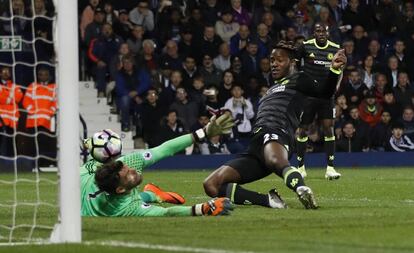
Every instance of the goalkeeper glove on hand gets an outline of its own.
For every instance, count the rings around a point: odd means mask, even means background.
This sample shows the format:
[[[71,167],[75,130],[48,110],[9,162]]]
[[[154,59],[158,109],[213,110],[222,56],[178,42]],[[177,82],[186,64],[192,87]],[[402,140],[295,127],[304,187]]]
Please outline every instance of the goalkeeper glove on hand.
[[[207,202],[201,204],[197,204],[192,207],[193,215],[196,216],[204,215],[208,216],[229,215],[232,210],[234,210],[234,207],[229,198],[216,198],[212,199]]]
[[[231,130],[234,125],[234,121],[230,112],[226,112],[217,118],[216,114],[211,118],[209,123],[205,126],[205,130],[207,137],[211,137],[223,134],[230,134]]]

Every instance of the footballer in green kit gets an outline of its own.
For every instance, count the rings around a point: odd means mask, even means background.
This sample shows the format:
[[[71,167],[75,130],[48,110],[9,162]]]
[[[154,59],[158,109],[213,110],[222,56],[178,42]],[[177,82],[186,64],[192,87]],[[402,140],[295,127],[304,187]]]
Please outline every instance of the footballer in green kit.
[[[229,199],[225,198],[219,198],[213,199],[205,203],[197,204],[193,206],[182,206],[162,207],[151,204],[156,203],[166,202],[174,204],[183,204],[185,201],[181,195],[173,192],[165,192],[155,185],[151,184],[146,185],[143,192],[140,192],[137,187],[141,183],[143,178],[142,174],[144,169],[162,159],[171,156],[196,142],[202,141],[208,137],[229,133],[234,123],[229,113],[225,113],[217,118],[214,115],[206,127],[198,130],[191,134],[184,135],[165,142],[159,146],[143,151],[131,153],[105,163],[101,163],[93,158],[86,162],[81,168],[81,215],[86,216],[139,216],[143,217],[166,216],[191,216],[212,215],[212,216],[229,214],[233,207]]]

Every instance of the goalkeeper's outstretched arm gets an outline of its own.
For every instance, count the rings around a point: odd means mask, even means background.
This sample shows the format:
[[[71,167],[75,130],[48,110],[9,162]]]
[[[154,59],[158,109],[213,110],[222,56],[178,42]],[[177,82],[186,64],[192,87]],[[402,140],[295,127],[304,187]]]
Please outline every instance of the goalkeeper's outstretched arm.
[[[127,164],[131,168],[135,168],[139,172],[141,172],[143,168],[147,167],[165,158],[173,155],[183,150],[196,142],[202,142],[206,138],[213,136],[230,133],[232,126],[233,128],[234,123],[230,113],[226,112],[224,114],[217,118],[213,116],[207,126],[194,132],[191,134],[186,134],[176,138],[169,140],[158,146],[144,151],[128,154],[120,158],[120,160]]]

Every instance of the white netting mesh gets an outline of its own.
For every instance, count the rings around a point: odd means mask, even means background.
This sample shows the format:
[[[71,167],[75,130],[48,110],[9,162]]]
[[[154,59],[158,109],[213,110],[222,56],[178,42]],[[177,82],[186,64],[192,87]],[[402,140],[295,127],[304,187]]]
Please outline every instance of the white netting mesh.
[[[52,100],[56,101],[56,87],[52,85],[55,81],[54,39],[56,18],[54,2],[46,0],[11,0],[0,2],[0,78],[2,82],[0,92],[0,113],[1,117],[0,142],[0,243],[7,243],[21,241],[28,242],[48,238],[57,220],[58,209],[57,198],[57,188],[58,182],[56,173],[39,173],[39,167],[56,165],[57,139],[52,115],[56,110]],[[45,79],[45,72],[49,72],[48,85],[42,83]],[[10,69],[10,80],[5,80],[8,75],[4,73],[5,69]],[[46,127],[50,121],[51,128]],[[19,121],[14,125],[17,117]],[[21,90],[20,94],[17,87]]]

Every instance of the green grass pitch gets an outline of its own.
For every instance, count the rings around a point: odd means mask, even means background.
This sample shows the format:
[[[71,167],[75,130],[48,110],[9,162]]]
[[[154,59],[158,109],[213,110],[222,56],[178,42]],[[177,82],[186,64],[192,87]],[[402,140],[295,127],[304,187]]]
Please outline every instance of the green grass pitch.
[[[355,253],[366,252],[414,252],[414,170],[409,168],[350,168],[340,170],[343,176],[339,181],[325,181],[323,169],[308,169],[307,183],[314,191],[321,208],[317,210],[305,210],[296,198],[295,194],[286,188],[280,178],[271,176],[245,187],[265,192],[276,185],[289,207],[287,210],[275,210],[267,208],[251,206],[237,206],[232,215],[225,217],[140,218],[129,217],[119,218],[83,218],[82,224],[83,244],[49,245],[33,245],[6,247],[0,246],[0,252],[31,252],[160,252],[198,252],[202,253],[271,252],[349,252]],[[153,182],[165,189],[176,191],[184,195],[190,205],[208,200],[203,191],[202,182],[210,171],[148,171],[144,172],[144,182]],[[56,204],[56,185],[41,181],[40,186],[40,195],[36,196],[36,188],[32,183],[18,182],[16,196],[21,205],[17,205],[16,224],[32,224],[34,207],[26,204],[36,199]],[[42,205],[38,210],[37,219],[38,224],[53,225],[56,220],[57,208]],[[14,198],[12,185],[0,184],[0,204],[9,204]],[[11,207],[0,207],[0,225],[12,225]],[[51,232],[47,229],[35,229],[33,237],[45,237]],[[15,237],[26,237],[31,229],[22,228],[15,231]],[[0,228],[0,242],[5,242],[10,234],[4,228]],[[33,173],[19,174],[19,178],[33,179]],[[55,179],[56,175],[50,174],[41,174],[41,179]],[[10,180],[14,175],[2,173],[0,180]]]

